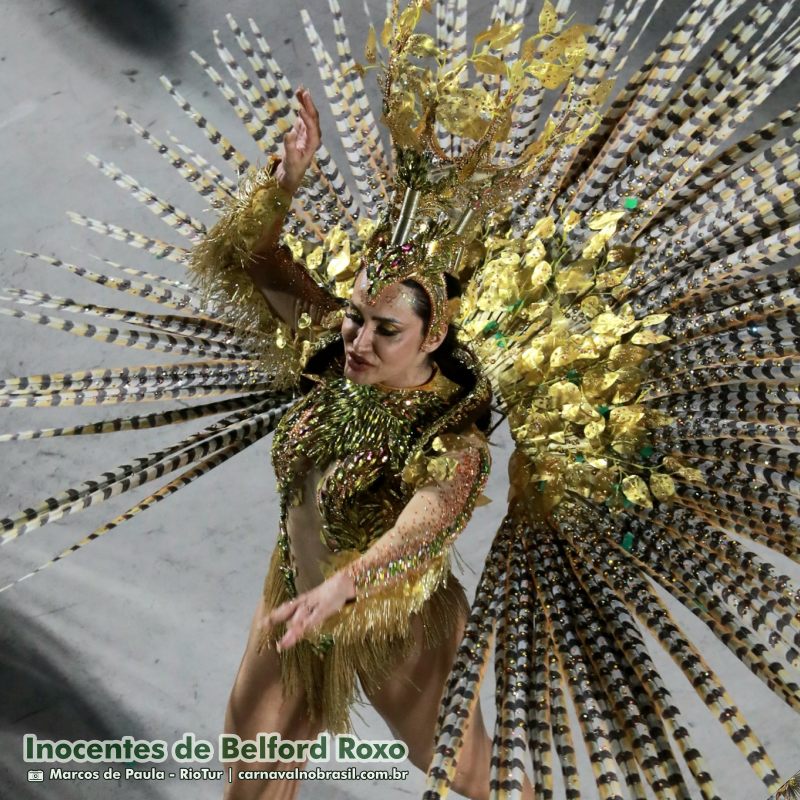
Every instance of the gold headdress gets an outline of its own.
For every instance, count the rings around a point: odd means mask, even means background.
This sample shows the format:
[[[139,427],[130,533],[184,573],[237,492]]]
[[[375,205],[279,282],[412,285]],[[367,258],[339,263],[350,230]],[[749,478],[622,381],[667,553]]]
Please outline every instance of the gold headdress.
[[[414,280],[422,286],[430,300],[431,314],[428,336],[433,337],[452,319],[454,307],[448,300],[445,272],[456,273],[463,250],[463,233],[474,213],[469,208],[453,228],[445,231],[446,221],[426,222],[416,236],[411,235],[418,209],[421,191],[407,186],[397,221],[391,231],[387,225],[379,226],[368,242],[362,254],[362,264],[366,269],[368,281],[368,298],[374,301],[384,288],[399,281]]]
[[[429,9],[425,0],[415,0],[401,12],[395,1],[380,40],[388,54],[379,83],[383,96],[384,118],[391,136],[395,157],[395,200],[387,218],[377,228],[361,252],[361,266],[366,268],[369,298],[374,299],[388,285],[413,278],[429,295],[432,312],[428,335],[434,336],[450,318],[453,306],[448,304],[444,272],[457,275],[464,253],[487,214],[501,210],[515,191],[532,183],[536,172],[545,169],[561,144],[574,142],[592,132],[586,121],[592,112],[586,99],[572,101],[572,92],[539,138],[517,153],[506,142],[516,107],[530,85],[554,88],[569,79],[586,52],[582,25],[563,31],[548,49],[549,59],[535,58],[537,39],[552,33],[556,18],[540,18],[540,32],[525,43],[521,55],[510,68],[491,51],[499,51],[520,33],[521,25],[494,25],[476,38],[473,55],[452,64],[429,35],[414,32],[423,10]],[[372,29],[365,54],[369,65],[377,61],[377,37]],[[468,86],[466,81],[468,64],[477,72],[480,81]],[[424,66],[433,59],[440,67],[436,71]]]

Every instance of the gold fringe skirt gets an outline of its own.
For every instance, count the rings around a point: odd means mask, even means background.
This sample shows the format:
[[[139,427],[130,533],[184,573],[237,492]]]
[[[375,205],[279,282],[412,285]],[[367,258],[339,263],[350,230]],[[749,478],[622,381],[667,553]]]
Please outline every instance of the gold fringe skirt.
[[[413,613],[420,615],[425,633],[423,647],[427,650],[440,644],[469,613],[469,605],[463,588],[459,581],[448,571],[420,606],[418,591],[406,592],[389,600],[389,613],[381,613],[381,624],[374,624],[374,608],[375,601],[371,599],[348,606],[341,613],[348,614],[347,635],[344,641],[334,635],[334,644],[324,652],[303,639],[293,647],[280,653],[282,687],[287,695],[304,694],[309,716],[323,729],[335,734],[352,731],[350,710],[354,703],[364,703],[361,688],[368,694],[378,689],[394,668],[411,654],[416,641],[411,626]],[[276,547],[264,585],[265,613],[291,599],[281,571],[281,554]],[[273,648],[284,632],[284,625],[264,633],[259,642],[259,653],[266,647]],[[359,618],[365,622],[371,614],[373,622],[357,635]]]

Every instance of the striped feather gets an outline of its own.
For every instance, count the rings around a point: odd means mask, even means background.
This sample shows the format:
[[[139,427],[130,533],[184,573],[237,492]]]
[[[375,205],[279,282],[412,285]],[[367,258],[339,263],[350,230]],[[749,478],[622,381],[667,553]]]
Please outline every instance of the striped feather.
[[[1,593],[30,578],[42,571],[76,552],[135,516],[193,482],[258,440],[259,436],[255,435],[239,440],[202,459],[194,466],[163,486],[158,490],[145,498],[114,519],[98,528],[75,544],[64,550],[48,561],[23,576],[0,588]]]
[[[177,293],[169,289],[158,288],[154,284],[117,278],[107,274],[95,272],[76,265],[65,262],[58,258],[44,255],[39,253],[18,251],[23,256],[37,259],[57,268],[65,270],[91,282],[135,296],[163,306],[179,310],[186,309],[199,313],[201,309],[193,295],[185,293]]]
[[[55,520],[92,506],[172,472],[244,439],[257,439],[271,431],[286,409],[286,405],[267,399],[263,409],[238,412],[162,450],[153,452],[101,474],[92,480],[86,481],[17,514],[0,520],[3,544]]]
[[[149,253],[156,258],[181,263],[185,262],[190,254],[190,250],[173,245],[164,241],[129,229],[121,226],[105,222],[74,212],[67,212],[70,221],[81,226]]]
[[[245,408],[254,405],[254,397],[243,396],[231,399],[144,415],[140,414],[107,420],[103,420],[72,426],[43,428],[7,434],[0,434],[0,442],[30,440],[63,436],[91,435],[132,430],[142,430],[170,425],[217,414]],[[256,394],[255,399],[260,400],[261,396]]]

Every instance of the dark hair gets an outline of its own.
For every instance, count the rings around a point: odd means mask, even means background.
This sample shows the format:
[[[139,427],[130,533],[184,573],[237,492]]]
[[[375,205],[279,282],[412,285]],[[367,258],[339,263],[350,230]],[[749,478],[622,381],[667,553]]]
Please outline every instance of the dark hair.
[[[443,341],[430,355],[442,374],[450,380],[462,386],[471,388],[476,380],[470,371],[455,354],[461,347],[457,337],[457,325],[450,323]],[[412,291],[414,297],[412,308],[423,323],[423,337],[427,336],[431,320],[431,305],[429,296],[423,287],[415,279],[402,280],[402,284]],[[462,296],[460,280],[446,271],[444,274],[448,300]],[[489,429],[491,422],[491,411],[487,410],[475,423],[483,432]]]

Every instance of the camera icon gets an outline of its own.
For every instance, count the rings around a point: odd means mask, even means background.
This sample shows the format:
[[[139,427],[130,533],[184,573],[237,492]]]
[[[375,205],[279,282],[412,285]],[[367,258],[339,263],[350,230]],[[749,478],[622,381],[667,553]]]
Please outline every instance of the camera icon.
[[[28,782],[44,782],[44,770],[28,770]]]

